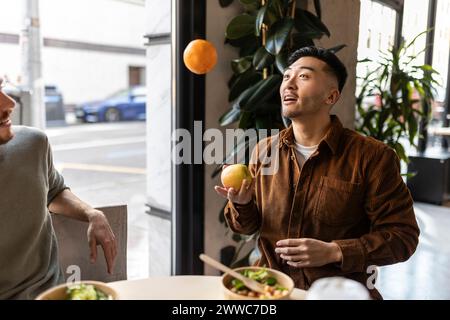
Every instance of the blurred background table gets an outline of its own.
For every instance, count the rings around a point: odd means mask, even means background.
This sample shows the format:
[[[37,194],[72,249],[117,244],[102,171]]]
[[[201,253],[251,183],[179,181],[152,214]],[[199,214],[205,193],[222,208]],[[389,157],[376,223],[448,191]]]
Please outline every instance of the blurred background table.
[[[136,280],[128,280],[107,283],[118,292],[121,300],[224,300],[220,276],[162,276],[160,277],[154,277]],[[291,298],[295,300],[304,300],[307,291],[298,289],[294,289]]]

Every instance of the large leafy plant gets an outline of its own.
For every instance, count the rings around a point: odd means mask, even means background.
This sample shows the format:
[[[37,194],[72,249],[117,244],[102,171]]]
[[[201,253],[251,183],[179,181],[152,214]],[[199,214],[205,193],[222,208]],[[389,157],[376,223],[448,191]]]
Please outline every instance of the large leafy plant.
[[[408,54],[417,38],[426,32],[420,34],[409,43],[404,42],[397,48],[392,48],[385,53],[380,52],[379,61],[375,62],[367,58],[359,63],[369,63],[368,71],[365,77],[359,78],[360,84],[360,89],[356,99],[357,105],[357,118],[356,129],[365,135],[370,136],[385,143],[394,149],[402,161],[409,162],[403,143],[407,140],[413,146],[417,147],[418,128],[420,120],[424,118],[429,118],[430,114],[423,111],[426,104],[431,105],[434,96],[435,86],[439,85],[434,76],[438,73],[429,65],[416,63],[418,54]]]
[[[235,47],[239,50],[239,58],[232,60],[231,65],[233,75],[228,84],[230,89],[229,93],[230,109],[219,119],[220,125],[225,126],[237,122],[239,127],[243,129],[255,128],[259,129],[284,128],[283,120],[280,114],[280,102],[278,90],[282,80],[281,74],[287,66],[288,55],[295,50],[305,46],[314,45],[313,39],[319,39],[325,35],[330,36],[330,32],[320,19],[321,9],[319,1],[314,1],[316,15],[308,11],[297,7],[295,0],[240,0],[244,12],[231,20],[226,29],[226,42]],[[220,1],[224,5],[228,5],[233,1]]]
[[[282,81],[282,75],[287,65],[288,55],[301,47],[314,45],[314,40],[330,35],[330,31],[321,20],[321,6],[319,0],[314,1],[314,13],[298,7],[296,0],[238,0],[242,6],[242,13],[232,19],[226,28],[225,41],[239,51],[239,57],[231,61],[231,66],[233,74],[228,83],[229,91],[228,99],[230,103],[230,109],[220,117],[219,122],[221,126],[236,124],[241,129],[282,129],[288,124],[281,115],[279,88]],[[243,138],[237,144],[232,152],[224,159],[224,163],[244,162],[248,163],[249,149],[253,143]],[[231,264],[237,265],[236,260],[241,250],[251,238],[241,236],[234,234],[233,238],[238,244],[237,250],[233,250],[234,254]],[[231,4],[234,0],[220,0],[221,7],[225,7]],[[341,45],[328,50],[336,52],[345,46]],[[221,171],[221,165],[214,171],[213,177]],[[224,223],[222,212],[219,219]],[[246,255],[240,262],[246,261]],[[243,155],[245,159],[238,159]]]

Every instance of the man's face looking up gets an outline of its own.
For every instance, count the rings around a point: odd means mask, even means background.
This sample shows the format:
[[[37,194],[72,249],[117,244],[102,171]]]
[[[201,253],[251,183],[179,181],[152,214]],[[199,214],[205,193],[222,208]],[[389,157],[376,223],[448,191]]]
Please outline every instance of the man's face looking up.
[[[319,112],[328,112],[339,97],[338,82],[336,76],[331,72],[330,68],[325,62],[313,57],[302,57],[285,70],[283,77],[283,81],[280,88],[283,116],[293,119],[303,116],[313,115]]]

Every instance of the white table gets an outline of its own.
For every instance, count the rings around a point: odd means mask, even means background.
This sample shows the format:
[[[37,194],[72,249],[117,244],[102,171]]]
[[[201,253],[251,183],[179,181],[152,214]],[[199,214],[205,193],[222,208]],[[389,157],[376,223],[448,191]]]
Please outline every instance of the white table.
[[[222,289],[220,276],[163,276],[159,277],[153,277],[144,279],[119,281],[107,283],[118,292],[120,299],[125,300],[223,300],[224,297]],[[294,289],[291,298],[295,300],[304,300],[307,291],[298,289]]]

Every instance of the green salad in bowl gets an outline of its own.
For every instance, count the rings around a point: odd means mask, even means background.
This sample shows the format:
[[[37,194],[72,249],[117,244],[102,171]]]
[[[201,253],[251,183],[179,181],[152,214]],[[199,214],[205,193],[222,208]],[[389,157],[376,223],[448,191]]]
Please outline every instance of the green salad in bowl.
[[[112,296],[107,294],[93,285],[94,284],[87,284],[82,283],[78,284],[75,284],[67,287],[66,293],[67,295],[67,300],[113,300]]]
[[[264,285],[264,293],[256,292],[247,288],[241,280],[234,278],[226,273],[221,280],[225,290],[225,297],[231,299],[285,299],[290,295],[294,287],[294,284],[291,278],[282,272],[268,268],[262,267],[244,267],[235,269],[233,270],[242,274],[246,277],[250,278]]]
[[[115,289],[111,286],[103,282],[95,281],[81,281],[79,282],[62,284],[55,287],[49,289],[39,295],[35,300],[118,300],[119,298],[118,294]]]

